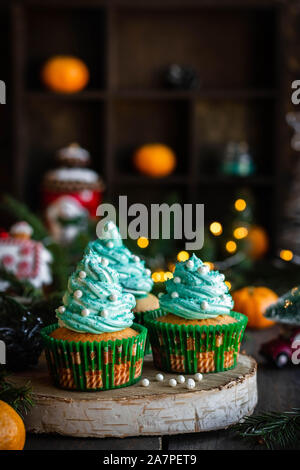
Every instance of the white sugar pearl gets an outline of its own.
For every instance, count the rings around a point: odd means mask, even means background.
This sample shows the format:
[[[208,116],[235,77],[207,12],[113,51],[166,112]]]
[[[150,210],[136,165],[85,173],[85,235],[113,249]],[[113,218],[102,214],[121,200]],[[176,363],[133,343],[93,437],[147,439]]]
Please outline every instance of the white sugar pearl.
[[[181,278],[177,276],[175,277],[174,277],[173,281],[175,281],[173,282],[177,284],[181,282]]]
[[[80,279],[85,279],[87,275],[85,271],[80,271],[79,274]]]
[[[141,385],[144,387],[148,387],[150,385],[150,381],[146,378],[144,378],[143,380],[142,378]]]
[[[80,299],[81,298],[83,294],[81,290],[75,290],[74,295],[74,296],[76,299]]]
[[[102,309],[101,315],[103,318],[107,318],[108,316],[108,311],[104,309],[103,311]]]
[[[197,373],[194,375],[194,379],[199,382],[203,379],[203,375],[202,374],[198,372],[199,373]]]
[[[110,221],[111,222],[106,223],[105,227],[105,231],[111,230],[114,229],[114,223]]]
[[[110,301],[115,302],[117,301],[117,295],[115,294],[111,294],[109,298]]]
[[[58,309],[58,312],[62,314],[63,313],[64,313],[66,309],[65,308],[64,306],[60,306]]]
[[[199,274],[205,274],[209,271],[209,267],[207,265],[203,265],[199,267],[197,271],[198,271]]]
[[[133,254],[132,260],[133,258],[133,261],[137,263],[138,261],[139,263],[140,259],[138,256],[134,255]]]
[[[184,376],[183,375],[179,375],[177,378],[177,382],[180,384],[181,384],[185,383],[185,379],[186,380]]]
[[[224,274],[220,274],[220,278],[223,282],[225,279],[225,275]]]
[[[194,262],[192,260],[188,260],[186,264],[186,265],[188,269],[192,269],[194,266]]]
[[[151,276],[151,270],[147,268],[145,271],[145,272],[147,276]]]
[[[86,308],[85,308],[81,311],[81,315],[84,317],[88,316],[90,312],[90,310]]]
[[[159,382],[163,382],[164,380],[164,375],[160,373],[156,374],[156,380]]]
[[[176,292],[172,292],[171,295],[172,298],[178,298],[179,296],[180,295]]]
[[[171,387],[175,387],[177,386],[177,382],[176,379],[172,378],[169,380],[169,386]]]
[[[102,266],[106,267],[110,264],[109,263],[108,259],[104,258],[102,258],[101,261]]]
[[[110,249],[113,248],[114,245],[112,241],[108,241],[106,246]]]
[[[186,388],[190,390],[195,388],[196,385],[194,380],[190,378],[189,378],[186,383]]]
[[[204,301],[202,301],[200,305],[201,309],[203,310],[207,310],[209,305],[208,306],[208,302]]]
[[[158,298],[161,298],[164,294],[165,293],[161,292],[158,294]]]

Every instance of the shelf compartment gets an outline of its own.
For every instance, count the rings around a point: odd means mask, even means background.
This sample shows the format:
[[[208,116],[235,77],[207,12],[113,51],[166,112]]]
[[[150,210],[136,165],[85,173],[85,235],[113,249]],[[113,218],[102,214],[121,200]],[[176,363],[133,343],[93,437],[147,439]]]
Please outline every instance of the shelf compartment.
[[[27,182],[27,197],[33,203],[38,189],[36,182],[41,181],[41,177],[47,169],[57,166],[53,157],[55,152],[59,149],[73,142],[78,142],[82,147],[86,148],[90,151],[92,159],[92,167],[102,175],[104,170],[105,135],[103,134],[104,124],[104,106],[97,103],[94,104],[82,102],[64,102],[48,100],[31,99],[28,104],[27,118],[28,126],[28,136],[27,163],[25,179]]]
[[[183,9],[180,13],[175,9],[163,9],[155,10],[137,7],[129,9],[119,9],[116,14],[116,54],[115,75],[118,79],[117,88],[122,89],[142,89],[161,88],[164,70],[170,63],[188,64],[195,68],[203,87],[220,88],[229,88],[273,87],[275,74],[274,44],[275,30],[275,12],[271,10],[256,10],[240,8],[226,9]],[[264,60],[267,55],[268,61]]]
[[[28,44],[27,51],[28,56],[27,71],[27,89],[43,89],[43,85],[39,78],[42,64],[50,57],[56,55],[73,55],[82,59],[88,67],[90,72],[90,81],[88,85],[88,89],[96,89],[103,88],[106,82],[106,77],[105,62],[106,58],[105,47],[105,11],[102,9],[90,9],[86,8],[80,9],[59,8],[51,7],[47,8],[41,7],[29,7],[26,11],[26,17]]]
[[[174,151],[177,157],[177,166],[172,177],[181,177],[187,174],[188,158],[188,122],[189,117],[187,104],[183,102],[179,101],[166,102],[162,101],[145,101],[119,100],[114,103],[114,118],[115,122],[114,135],[114,143],[115,173],[117,178],[127,177],[135,171],[132,165],[132,156],[134,152],[138,147],[147,143],[153,143],[157,142],[165,144],[171,147]]]
[[[248,143],[250,153],[253,157],[256,167],[257,174],[263,177],[275,174],[273,127],[274,129],[275,103],[271,101],[266,103],[261,101],[251,101],[215,100],[217,101],[203,100],[197,100],[195,110],[196,157],[198,164],[198,174],[205,173],[217,178],[220,171],[221,162],[224,157],[227,143],[231,141],[236,142],[244,141]]]

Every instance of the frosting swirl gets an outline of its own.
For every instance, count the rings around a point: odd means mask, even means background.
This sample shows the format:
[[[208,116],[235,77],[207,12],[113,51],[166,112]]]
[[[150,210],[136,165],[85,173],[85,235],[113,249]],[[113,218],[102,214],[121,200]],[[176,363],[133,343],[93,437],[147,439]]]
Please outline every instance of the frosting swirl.
[[[119,273],[119,281],[125,292],[134,294],[136,298],[146,297],[153,287],[153,281],[151,277],[151,271],[145,267],[145,262],[143,261],[137,256],[131,253],[129,249],[124,246],[123,241],[116,225],[111,220],[105,224],[99,239],[89,243],[88,249],[92,250],[99,256],[108,260],[111,267]]]
[[[174,273],[174,277],[170,280],[166,281],[166,287],[167,293],[159,299],[161,308],[166,311],[187,319],[204,319],[218,317],[216,316],[229,314],[233,306],[233,300],[224,281],[225,277],[217,271],[210,271],[209,267],[205,264],[193,254],[188,261],[177,264]]]
[[[135,299],[133,295],[124,293],[120,284],[118,273],[108,266],[108,261],[99,259],[93,251],[88,251],[78,265],[75,271],[70,277],[68,282],[68,286],[63,298],[63,305],[56,310],[56,315],[59,321],[59,325],[68,328],[77,332],[97,334],[122,330],[132,325],[134,316],[131,310],[135,307]]]

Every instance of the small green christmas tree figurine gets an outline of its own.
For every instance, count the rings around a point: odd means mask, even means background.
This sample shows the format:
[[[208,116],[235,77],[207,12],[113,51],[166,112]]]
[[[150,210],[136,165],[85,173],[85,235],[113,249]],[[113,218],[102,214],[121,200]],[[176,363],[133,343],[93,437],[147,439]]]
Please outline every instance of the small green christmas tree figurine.
[[[265,316],[269,319],[281,323],[292,325],[300,325],[300,285],[292,289],[278,299],[276,303],[272,304],[266,311]]]

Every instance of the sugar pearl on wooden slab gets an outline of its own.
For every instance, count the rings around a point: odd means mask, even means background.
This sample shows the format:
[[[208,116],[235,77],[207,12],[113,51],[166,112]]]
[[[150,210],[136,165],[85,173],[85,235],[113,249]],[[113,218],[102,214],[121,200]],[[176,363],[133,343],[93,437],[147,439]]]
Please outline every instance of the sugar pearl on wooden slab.
[[[63,313],[64,313],[66,309],[65,308],[64,306],[60,306],[58,309],[58,312],[62,314]]]
[[[112,241],[108,241],[106,246],[110,249],[114,247],[114,245]]]
[[[203,379],[203,375],[202,374],[198,372],[199,373],[195,373],[194,378],[195,380],[199,382]]]
[[[80,279],[85,279],[86,277],[87,276],[85,271],[80,271],[79,274]]]
[[[177,385],[177,383],[176,379],[172,378],[169,380],[169,386],[174,387],[178,386]]]
[[[181,384],[185,383],[185,379],[186,380],[184,376],[183,375],[179,375],[177,378],[177,382],[180,384]]]
[[[83,310],[82,308],[81,315],[84,317],[88,316],[90,312],[89,309],[85,308]]]
[[[171,293],[171,298],[178,298],[179,296],[179,294],[178,293],[174,291],[174,292]]]
[[[160,373],[156,374],[156,380],[159,382],[163,382],[164,380],[164,375]]]
[[[188,260],[186,264],[187,268],[189,269],[193,269],[194,267],[194,262],[192,260]]]
[[[180,283],[181,281],[180,277],[176,276],[175,278],[174,276],[173,282],[176,284]]]
[[[194,389],[196,385],[194,380],[190,378],[189,378],[186,383],[186,388],[190,390]]]
[[[146,378],[144,378],[143,380],[142,378],[141,385],[144,387],[148,387],[150,385],[150,381]]]

